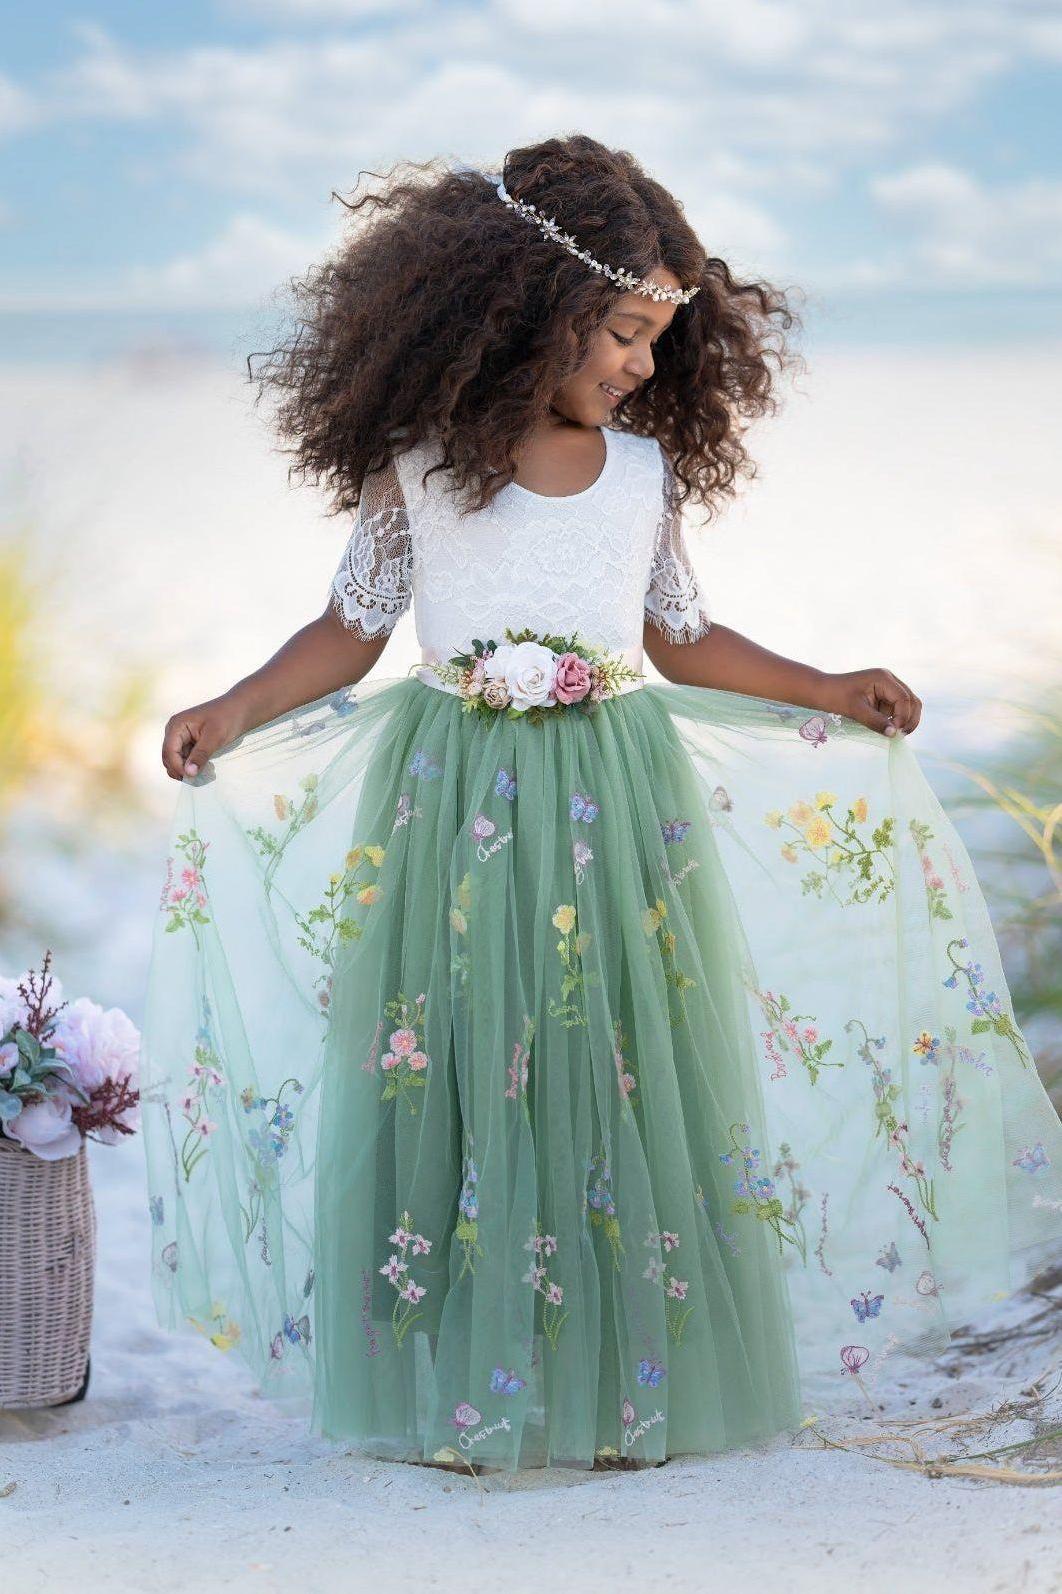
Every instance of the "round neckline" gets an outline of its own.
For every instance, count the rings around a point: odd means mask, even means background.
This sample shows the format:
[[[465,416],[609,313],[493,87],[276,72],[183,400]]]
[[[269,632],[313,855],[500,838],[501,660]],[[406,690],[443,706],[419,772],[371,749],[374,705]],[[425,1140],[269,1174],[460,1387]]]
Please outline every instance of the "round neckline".
[[[514,480],[507,485],[529,498],[546,503],[569,503],[585,499],[597,490],[604,482],[610,471],[615,451],[615,443],[609,439],[616,435],[610,427],[598,427],[605,444],[605,459],[598,477],[585,488],[575,493],[567,494],[544,494],[528,488]]]

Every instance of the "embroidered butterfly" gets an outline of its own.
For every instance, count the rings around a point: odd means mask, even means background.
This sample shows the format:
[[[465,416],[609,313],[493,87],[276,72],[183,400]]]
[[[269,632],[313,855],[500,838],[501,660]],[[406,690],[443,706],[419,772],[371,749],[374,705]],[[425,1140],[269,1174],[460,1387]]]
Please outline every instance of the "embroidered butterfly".
[[[500,1367],[496,1367],[493,1371],[490,1378],[490,1388],[492,1392],[507,1395],[516,1395],[525,1387],[526,1383],[524,1379],[517,1376],[513,1370],[507,1371]]]
[[[713,810],[726,812],[732,810],[733,804],[730,795],[722,785],[718,785],[713,791],[709,799],[709,807]]]
[[[917,1293],[923,1296],[939,1297],[940,1287],[932,1273],[928,1270],[924,1270],[919,1276],[915,1286]]]
[[[851,1298],[850,1303],[859,1322],[865,1322],[871,1317],[877,1317],[880,1313],[884,1298],[883,1294],[872,1295],[867,1291],[862,1291],[858,1297]]]
[[[158,1226],[162,1225],[164,1221],[164,1199],[162,1195],[151,1195],[149,1198],[149,1207],[152,1224]]]
[[[816,746],[824,744],[827,739],[826,722],[823,716],[815,715],[802,723],[799,728],[799,736]]]
[[[588,824],[594,822],[600,811],[600,807],[594,800],[585,794],[576,791],[571,794],[569,807],[570,819],[574,821],[581,821]]]
[[[441,766],[431,759],[423,749],[418,749],[414,753],[409,766],[409,774],[428,780],[436,778],[441,774]]]
[[[517,782],[515,776],[503,768],[498,768],[495,785],[495,794],[503,797],[511,803],[517,795]]]
[[[1018,1158],[1013,1159],[1013,1165],[1019,1167],[1028,1173],[1034,1173],[1051,1165],[1042,1143],[1038,1143],[1032,1148],[1024,1148],[1022,1152]]]
[[[480,813],[475,816],[472,825],[472,834],[478,840],[488,839],[496,832],[496,824],[486,815]]]
[[[683,842],[692,826],[692,821],[676,819],[661,822],[660,828],[665,845],[673,845]]]
[[[307,1314],[297,1320],[289,1314],[285,1316],[283,1332],[286,1338],[293,1344],[304,1343],[309,1343],[311,1336],[310,1322]]]
[[[656,1358],[644,1358],[639,1361],[637,1376],[639,1384],[656,1388],[660,1384],[666,1373],[664,1366]]]
[[[339,689],[331,694],[328,699],[329,705],[338,716],[344,717],[354,712],[358,707],[358,703],[355,697],[349,695],[349,688],[344,687]]]
[[[888,1247],[883,1247],[881,1254],[876,1260],[878,1265],[892,1272],[901,1265],[901,1259],[895,1241],[891,1241]]]

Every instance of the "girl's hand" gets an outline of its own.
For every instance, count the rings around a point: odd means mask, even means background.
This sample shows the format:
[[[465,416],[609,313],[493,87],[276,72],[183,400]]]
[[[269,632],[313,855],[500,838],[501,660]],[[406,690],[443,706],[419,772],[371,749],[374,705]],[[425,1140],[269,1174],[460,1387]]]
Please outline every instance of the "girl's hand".
[[[837,712],[890,736],[900,733],[910,734],[917,726],[921,718],[922,702],[910,688],[891,672],[884,669],[869,669],[826,675],[825,699],[820,706],[828,711]]]
[[[246,729],[245,718],[237,700],[228,694],[174,714],[166,723],[162,748],[162,761],[168,774],[176,780],[192,777],[200,771],[213,753],[233,741]]]

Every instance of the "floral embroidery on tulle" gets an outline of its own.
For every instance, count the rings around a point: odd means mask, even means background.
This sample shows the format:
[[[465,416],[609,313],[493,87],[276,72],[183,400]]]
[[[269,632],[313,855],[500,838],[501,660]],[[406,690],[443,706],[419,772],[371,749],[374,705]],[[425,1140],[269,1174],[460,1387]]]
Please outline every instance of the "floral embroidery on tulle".
[[[462,1169],[462,1183],[458,1201],[458,1217],[455,1229],[455,1236],[461,1248],[463,1259],[458,1278],[463,1278],[467,1272],[475,1272],[475,1259],[484,1255],[484,1250],[478,1239],[479,1200],[478,1195],[478,1171],[472,1155],[473,1147],[473,1137],[466,1132]]]
[[[528,1015],[524,1015],[522,1037],[513,1043],[512,1060],[507,1069],[509,1083],[504,1093],[506,1098],[520,1101],[525,1118],[529,1119],[529,1111],[527,1099],[531,1054],[530,1048],[535,1029],[535,1023]]]
[[[186,861],[178,880],[173,879],[174,860],[172,855],[167,859],[165,879],[159,909],[169,915],[166,932],[171,933],[189,927],[198,946],[200,942],[197,926],[210,923],[209,917],[204,911],[207,901],[203,871],[207,850],[210,844],[203,841],[194,828],[177,837],[176,845]]]
[[[794,1157],[792,1149],[788,1142],[782,1141],[778,1148],[778,1157],[772,1169],[772,1176],[775,1181],[784,1181],[788,1187],[789,1199],[782,1212],[782,1221],[786,1226],[788,1236],[797,1248],[803,1263],[807,1264],[807,1236],[802,1215],[813,1193],[797,1178],[801,1165]]]
[[[796,1245],[795,1237],[788,1232],[787,1214],[771,1178],[758,1171],[761,1160],[760,1149],[752,1146],[750,1124],[730,1125],[731,1151],[720,1154],[720,1162],[726,1166],[735,1166],[736,1159],[740,1159],[742,1172],[733,1187],[737,1197],[731,1204],[731,1212],[741,1216],[753,1214],[757,1220],[768,1224],[777,1236],[781,1254],[784,1241]]]
[[[419,994],[413,1003],[400,992],[384,1006],[386,1015],[397,1026],[388,1039],[389,1049],[380,1060],[380,1067],[386,1076],[380,1099],[386,1101],[401,1099],[414,1115],[419,1112],[414,1093],[425,1087],[430,1059],[423,1047],[425,993]]]
[[[767,1058],[773,1065],[771,1081],[786,1078],[788,1072],[783,1053],[794,1055],[807,1072],[810,1084],[814,1085],[822,1068],[843,1066],[843,1061],[825,1062],[826,1054],[832,1049],[832,1040],[819,1038],[813,1015],[793,1013],[790,999],[783,993],[777,996],[771,991],[760,991],[753,986],[753,991],[770,1026],[769,1030],[761,1032]]]
[[[829,791],[818,792],[814,805],[799,799],[785,812],[773,809],[763,817],[771,828],[791,831],[791,838],[780,847],[782,859],[796,864],[802,851],[808,854],[817,866],[802,877],[803,893],[821,897],[826,890],[841,907],[872,901],[884,902],[894,888],[894,870],[887,851],[893,843],[894,819],[888,815],[872,830],[868,844],[857,828],[868,820],[868,801],[860,795],[846,811],[843,821],[832,812],[838,799]],[[834,887],[831,876],[848,874],[852,880],[851,896],[843,898]]]
[[[654,1285],[660,1285],[664,1294],[665,1321],[669,1335],[676,1343],[680,1343],[687,1320],[694,1309],[694,1303],[687,1303],[689,1281],[678,1278],[663,1258],[670,1255],[680,1247],[680,1239],[677,1231],[650,1231],[643,1244],[653,1252],[642,1276]]]
[[[850,1033],[860,1030],[864,1036],[856,1050],[870,1070],[875,1101],[875,1138],[882,1134],[897,1154],[901,1172],[913,1181],[920,1204],[932,1219],[939,1217],[935,1207],[933,1180],[927,1173],[923,1162],[912,1156],[908,1148],[909,1125],[898,1118],[893,1105],[902,1096],[902,1088],[892,1080],[892,1070],[883,1066],[874,1052],[884,1050],[886,1037],[871,1037],[861,1020],[851,1019],[845,1022],[845,1030]]]
[[[240,1340],[242,1336],[239,1324],[229,1316],[223,1303],[219,1301],[211,1302],[210,1313],[211,1325],[207,1326],[194,1316],[188,1314],[187,1321],[206,1336],[215,1347],[223,1351],[231,1350]]]
[[[684,994],[687,990],[695,988],[697,983],[680,969],[676,961],[677,935],[663,926],[668,910],[665,901],[657,897],[655,904],[645,909],[642,916],[643,929],[648,936],[656,935],[661,955],[665,982],[676,991],[678,998],[678,1007],[677,1011],[670,998],[668,1002],[669,1018],[673,1026],[686,1021],[689,1016]]]
[[[931,917],[948,920],[954,917],[947,903],[944,881],[936,870],[926,844],[933,839],[934,834],[930,826],[912,818],[909,822],[909,829],[918,851],[924,876],[927,901]]]
[[[628,1042],[620,1021],[616,1020],[613,1025],[613,1058],[616,1071],[618,1088],[625,1110],[632,1111],[631,1099],[637,1087],[637,1080],[631,1065],[624,1054],[624,1049]]]
[[[1031,1060],[1022,1035],[995,992],[985,992],[985,975],[981,964],[975,961],[965,964],[958,961],[952,950],[957,947],[966,949],[969,944],[966,937],[950,940],[945,951],[954,972],[941,982],[948,988],[957,988],[961,976],[965,979],[967,990],[966,1009],[975,1016],[970,1027],[973,1034],[994,1032],[1012,1044],[1024,1067]]]
[[[394,1232],[389,1235],[390,1244],[395,1248],[384,1265],[377,1270],[385,1276],[397,1292],[392,1315],[392,1325],[396,1346],[401,1347],[404,1338],[412,1324],[424,1314],[415,1309],[428,1289],[417,1284],[410,1270],[410,1259],[430,1253],[432,1242],[414,1230],[411,1214],[404,1209]]]
[[[203,1156],[207,1154],[207,1140],[219,1128],[218,1122],[210,1116],[211,1110],[218,1112],[222,1105],[222,1092],[225,1082],[220,1058],[215,1050],[210,1027],[205,1021],[197,1030],[188,1088],[177,1104],[189,1126],[179,1152],[179,1160],[186,1183]]]
[[[564,970],[560,987],[560,1001],[550,997],[548,1012],[568,1028],[588,1024],[582,998],[585,987],[597,983],[597,971],[585,972],[582,966],[582,956],[591,944],[592,936],[587,932],[577,932],[577,910],[572,904],[559,904],[553,914],[550,922],[561,932],[562,939],[556,943],[556,949]]]
[[[556,1254],[558,1245],[556,1237],[542,1233],[541,1229],[537,1224],[535,1231],[524,1245],[524,1249],[533,1252],[533,1258],[528,1271],[523,1276],[523,1282],[531,1283],[534,1291],[542,1296],[541,1318],[543,1331],[552,1349],[556,1350],[560,1330],[569,1315],[568,1311],[561,1311],[564,1297],[563,1287],[549,1277],[546,1259]]]
[[[585,1204],[590,1210],[590,1222],[596,1228],[602,1228],[611,1249],[614,1266],[618,1269],[621,1265],[621,1258],[625,1253],[611,1183],[611,1173],[606,1154],[603,1149],[589,1161],[588,1168],[589,1182],[585,1195]]]
[[[471,872],[466,872],[457,887],[449,913],[449,923],[455,934],[464,937],[468,935],[469,921],[473,898]],[[450,967],[451,976],[456,976],[462,989],[472,977],[471,953],[466,950],[455,952],[452,957]]]

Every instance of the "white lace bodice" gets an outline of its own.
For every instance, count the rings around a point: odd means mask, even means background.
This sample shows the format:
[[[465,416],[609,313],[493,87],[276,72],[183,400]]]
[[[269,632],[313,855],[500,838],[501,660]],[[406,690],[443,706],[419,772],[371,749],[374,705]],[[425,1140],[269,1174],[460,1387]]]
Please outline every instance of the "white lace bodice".
[[[503,637],[506,627],[556,634],[577,632],[589,642],[623,654],[640,666],[643,622],[649,620],[672,642],[691,642],[707,633],[711,623],[684,543],[671,466],[656,440],[605,428],[606,464],[594,484],[575,495],[545,496],[510,482],[484,510],[463,515],[455,505],[446,471],[438,471],[422,485],[423,472],[435,459],[424,443],[398,456],[365,484],[353,531],[331,586],[331,603],[347,627],[366,640],[388,634],[411,603],[424,660],[434,663],[470,649],[474,638]]]

